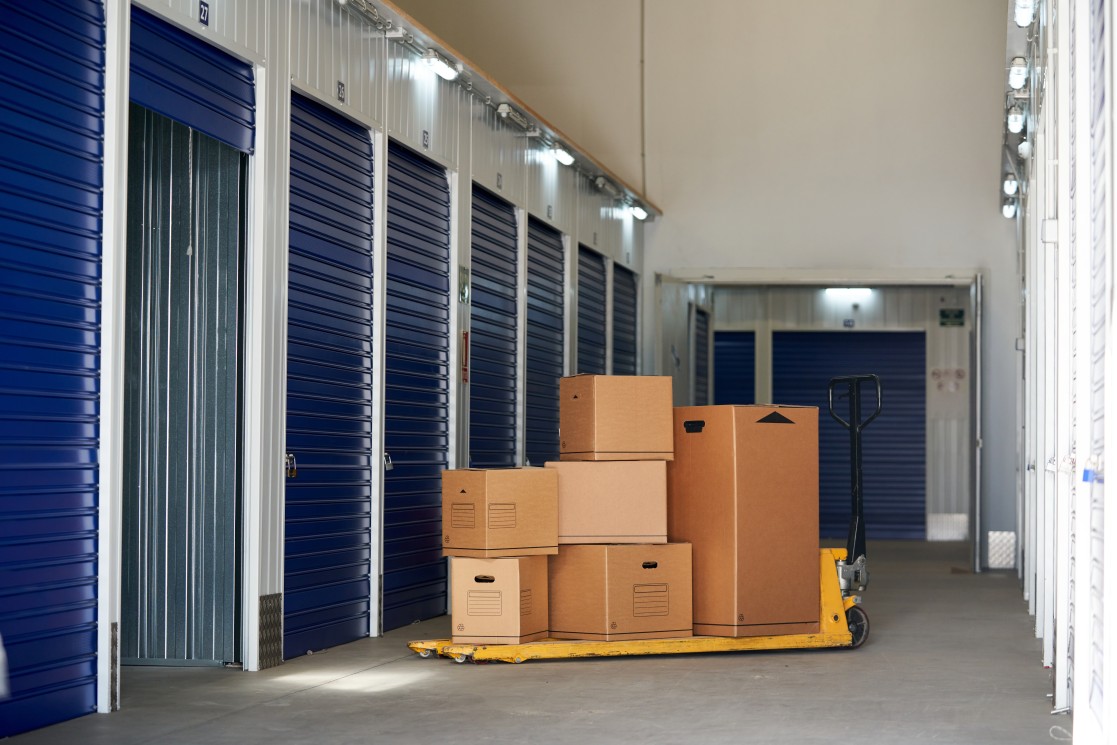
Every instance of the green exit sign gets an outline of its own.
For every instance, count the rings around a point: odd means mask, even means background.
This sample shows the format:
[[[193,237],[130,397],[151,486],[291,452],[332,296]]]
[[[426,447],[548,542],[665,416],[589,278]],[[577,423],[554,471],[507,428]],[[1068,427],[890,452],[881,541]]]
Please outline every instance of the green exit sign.
[[[941,308],[939,311],[939,325],[942,327],[961,327],[965,325],[965,310],[961,308]]]

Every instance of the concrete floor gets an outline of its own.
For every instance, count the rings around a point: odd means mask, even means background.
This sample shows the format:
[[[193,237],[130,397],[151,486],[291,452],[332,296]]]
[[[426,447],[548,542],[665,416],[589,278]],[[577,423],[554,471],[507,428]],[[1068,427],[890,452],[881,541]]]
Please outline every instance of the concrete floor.
[[[120,713],[93,715],[13,738],[13,745],[263,744],[476,743],[794,743],[1047,743],[1064,738],[1072,726],[1067,715],[1051,716],[1050,683],[1014,573],[970,574],[964,544],[870,543],[872,583],[864,598],[873,628],[862,649],[575,660],[521,664],[459,665],[444,659],[421,659],[406,650],[407,640],[442,637],[449,631],[448,619],[441,618],[286,663],[278,668],[255,674],[212,668],[124,668]]]

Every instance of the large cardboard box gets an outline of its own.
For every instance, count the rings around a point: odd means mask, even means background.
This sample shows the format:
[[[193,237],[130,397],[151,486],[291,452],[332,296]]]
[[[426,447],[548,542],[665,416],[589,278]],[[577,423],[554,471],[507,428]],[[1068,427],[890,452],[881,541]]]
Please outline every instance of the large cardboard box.
[[[546,556],[483,559],[457,556],[450,560],[452,642],[465,644],[516,644],[546,638],[548,631],[548,569]]]
[[[666,466],[665,461],[618,461],[600,462],[563,461],[545,463],[546,467],[558,471],[558,544],[625,543],[650,544],[667,543]]]
[[[694,567],[694,633],[698,635],[746,636],[818,632],[820,611],[818,501],[818,411],[816,407],[756,406],[677,407],[674,413],[676,458],[668,467],[668,540],[692,542]]]
[[[557,472],[543,468],[520,468],[516,469],[465,469],[444,471],[442,479],[443,556],[498,557],[557,553]]]
[[[550,586],[551,638],[582,639],[606,641],[687,637],[692,636],[691,571],[691,548],[688,543],[651,545],[564,545],[559,554],[550,558]]]
[[[665,376],[625,376],[580,375],[560,379],[560,460],[610,461],[615,460],[671,460],[673,456],[672,433],[672,379]]]

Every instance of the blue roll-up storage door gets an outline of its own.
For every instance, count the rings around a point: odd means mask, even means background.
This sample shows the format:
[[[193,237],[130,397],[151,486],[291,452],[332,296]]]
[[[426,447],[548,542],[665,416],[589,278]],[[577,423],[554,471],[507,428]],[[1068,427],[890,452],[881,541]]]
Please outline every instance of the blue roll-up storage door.
[[[696,308],[694,319],[694,354],[695,358],[694,367],[694,392],[695,398],[694,405],[709,405],[709,342],[710,336],[709,315],[704,309]]]
[[[637,275],[624,267],[615,264],[613,282],[613,375],[635,375],[637,370]]]
[[[370,626],[370,528],[372,484],[373,317],[372,178],[372,142],[368,131],[308,98],[292,95],[286,450],[295,457],[295,475],[286,479],[284,615],[284,655],[285,659],[368,636]]]
[[[385,450],[394,464],[385,474],[383,625],[387,630],[446,613],[447,569],[441,554],[441,473],[448,464],[450,186],[444,169],[392,141],[389,147],[387,209],[388,221],[386,352]]]
[[[715,331],[714,336],[714,403],[718,405],[746,405],[755,403],[755,331]]]
[[[607,340],[606,317],[606,265],[604,256],[581,245],[579,251],[578,280],[577,365],[578,373],[606,374],[606,349]]]
[[[251,153],[253,149],[255,99],[254,78],[251,66],[133,5],[131,31],[130,97],[133,102],[206,134],[243,152]]]
[[[822,537],[847,537],[850,515],[849,433],[827,414],[827,385],[830,377],[873,372],[881,378],[883,403],[881,416],[863,431],[863,489],[866,532],[869,538],[925,538],[925,456],[926,401],[925,332],[787,332],[773,332],[773,402],[820,406],[820,529]],[[864,388],[870,406],[874,395]],[[836,407],[849,405],[845,400],[834,402]],[[848,408],[839,412],[848,417]]]
[[[103,103],[105,53],[103,4],[97,1],[6,3],[0,45],[5,74],[0,79],[0,484],[0,626],[10,666],[10,698],[0,701],[0,738],[59,722],[96,710],[97,556],[100,275],[102,219]]]
[[[471,240],[470,393],[470,466],[475,467],[514,467],[516,462],[518,311],[518,247],[515,209],[508,203],[474,184],[472,198]]]
[[[525,355],[526,375],[525,447],[527,465],[542,466],[547,460],[559,460],[559,381],[564,371],[564,356],[565,260],[561,234],[536,218],[528,220],[527,293],[527,335]]]

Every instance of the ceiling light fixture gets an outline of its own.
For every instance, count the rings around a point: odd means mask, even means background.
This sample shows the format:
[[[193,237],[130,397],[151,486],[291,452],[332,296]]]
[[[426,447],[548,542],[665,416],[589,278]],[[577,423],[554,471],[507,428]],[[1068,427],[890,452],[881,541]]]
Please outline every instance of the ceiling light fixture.
[[[648,215],[647,211],[643,207],[638,204],[633,204],[630,208],[632,215],[637,219],[642,221],[647,219]]]
[[[594,183],[597,189],[607,193],[615,199],[621,196],[619,189],[609,180],[604,176],[599,176],[594,179]]]
[[[1028,66],[1025,57],[1014,57],[1011,62],[1008,73],[1008,83],[1011,89],[1015,90],[1019,90],[1023,88],[1027,81],[1028,73]]]
[[[422,59],[429,68],[442,78],[448,81],[453,81],[458,77],[459,73],[458,69],[446,58],[433,49],[428,49],[424,54]]]
[[[1005,199],[1002,205],[1002,215],[1006,218],[1011,219],[1015,217],[1017,212],[1016,200],[1009,198],[1011,199]]]
[[[1008,172],[1004,175],[1003,188],[1005,195],[1009,196],[1013,196],[1017,193],[1019,186],[1018,180],[1014,173]]]
[[[840,301],[848,301],[853,302],[866,300],[872,296],[872,288],[856,287],[832,287],[825,290],[825,296],[829,299]]]
[[[526,130],[530,128],[531,124],[527,117],[507,103],[501,103],[497,108],[497,114],[506,120],[510,120],[522,128]]]
[[[1017,153],[1020,158],[1026,160],[1030,158],[1032,154],[1032,146],[1031,142],[1025,139],[1020,142],[1017,147]]]
[[[1007,116],[1007,127],[1009,131],[1014,134],[1020,133],[1024,127],[1025,119],[1023,110],[1017,105],[1014,104],[1008,111]]]
[[[559,163],[565,166],[572,166],[575,160],[572,154],[559,144],[555,144],[552,149],[552,154]]]
[[[1015,22],[1019,27],[1024,28],[1029,26],[1033,23],[1036,5],[1036,0],[1015,0],[1014,9],[1014,18]]]

